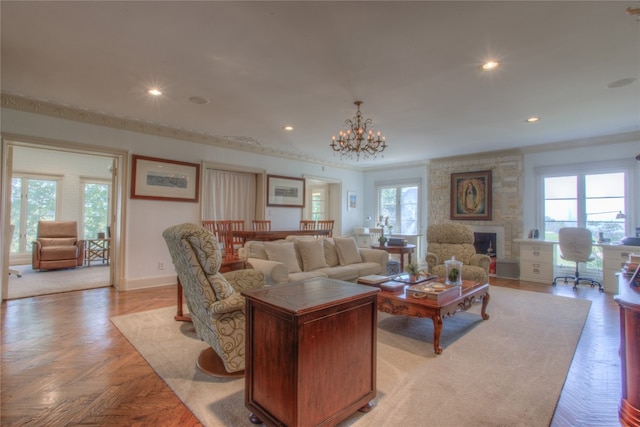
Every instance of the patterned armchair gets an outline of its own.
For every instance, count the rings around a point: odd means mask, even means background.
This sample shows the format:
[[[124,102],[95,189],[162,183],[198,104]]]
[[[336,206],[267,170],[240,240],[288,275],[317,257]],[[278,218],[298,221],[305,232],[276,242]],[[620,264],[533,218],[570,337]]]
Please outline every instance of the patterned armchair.
[[[209,349],[203,350],[198,359],[198,367],[203,371],[212,375],[223,376],[242,375],[245,365],[245,299],[239,294],[242,290],[263,287],[265,278],[261,272],[254,270],[240,270],[222,274],[218,272],[221,262],[222,251],[215,236],[199,225],[186,223],[168,228],[163,233],[184,293],[186,302],[197,334],[201,339],[209,344],[215,353]]]
[[[462,273],[463,280],[470,280],[485,283],[489,283],[489,275],[488,275],[490,260],[489,256],[476,253],[474,245],[474,235],[472,230],[468,226],[457,224],[434,224],[427,227],[427,249],[426,260],[429,266],[429,271],[439,277],[445,277],[446,273],[444,261],[448,260],[455,256],[456,260],[463,262]]]
[[[39,221],[38,224],[36,240],[32,243],[32,267],[34,270],[49,269],[74,268],[78,266],[82,266],[84,262],[84,252],[85,240],[78,240],[77,221]]]

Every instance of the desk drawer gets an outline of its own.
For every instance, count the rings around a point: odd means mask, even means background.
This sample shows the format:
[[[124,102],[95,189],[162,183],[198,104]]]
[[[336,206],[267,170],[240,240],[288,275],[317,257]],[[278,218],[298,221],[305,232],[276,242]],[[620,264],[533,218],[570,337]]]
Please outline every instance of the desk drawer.
[[[530,261],[521,260],[520,267],[520,280],[526,280],[551,283],[553,279],[553,268],[552,264],[540,262]]]

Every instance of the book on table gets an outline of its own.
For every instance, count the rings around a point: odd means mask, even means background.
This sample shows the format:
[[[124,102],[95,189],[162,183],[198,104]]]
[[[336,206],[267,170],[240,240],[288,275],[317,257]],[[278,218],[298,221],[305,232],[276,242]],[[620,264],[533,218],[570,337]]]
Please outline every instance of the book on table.
[[[361,283],[373,285],[377,285],[388,281],[391,280],[389,277],[380,275],[366,275],[368,276],[359,277],[358,280]]]

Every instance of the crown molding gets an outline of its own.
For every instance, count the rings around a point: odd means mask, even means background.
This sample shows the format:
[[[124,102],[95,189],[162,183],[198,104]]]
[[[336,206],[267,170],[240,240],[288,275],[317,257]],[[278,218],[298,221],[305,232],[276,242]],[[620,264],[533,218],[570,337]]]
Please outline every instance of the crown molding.
[[[361,168],[323,161],[303,153],[289,152],[245,141],[213,135],[137,120],[114,116],[89,110],[50,102],[3,92],[0,92],[0,105],[6,108],[94,125],[180,140],[215,146],[228,149],[281,158],[330,166],[342,169],[361,170]]]

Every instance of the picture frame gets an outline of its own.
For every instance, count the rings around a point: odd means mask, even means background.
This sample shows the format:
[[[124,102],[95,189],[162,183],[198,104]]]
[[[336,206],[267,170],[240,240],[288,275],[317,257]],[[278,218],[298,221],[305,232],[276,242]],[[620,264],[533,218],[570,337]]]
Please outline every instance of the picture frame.
[[[450,200],[450,220],[492,220],[492,170],[486,170],[484,171],[457,173],[451,173]]]
[[[195,163],[191,163],[138,155],[132,155],[132,177],[130,198],[139,199],[190,202],[199,202],[199,187],[200,165]]]
[[[353,210],[357,208],[357,197],[356,192],[352,191],[348,191],[347,196],[347,204],[348,210]]]
[[[282,207],[295,207],[304,208],[305,204],[305,180],[302,178],[298,178],[275,175],[267,175],[267,206]]]

